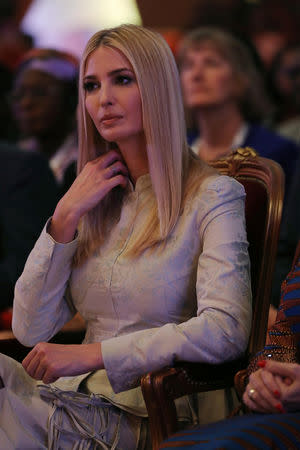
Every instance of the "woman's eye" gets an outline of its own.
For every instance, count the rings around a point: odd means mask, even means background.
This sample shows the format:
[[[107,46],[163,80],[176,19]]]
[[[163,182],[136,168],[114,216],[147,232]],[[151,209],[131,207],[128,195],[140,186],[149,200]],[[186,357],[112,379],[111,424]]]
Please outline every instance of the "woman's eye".
[[[86,92],[91,92],[95,90],[99,87],[97,82],[88,81],[84,83],[83,87]]]
[[[221,65],[222,65],[222,61],[216,59],[210,58],[209,57],[206,61],[206,65],[212,67],[217,67]]]
[[[118,75],[115,80],[115,83],[119,85],[126,85],[130,84],[133,80],[133,78],[127,75]]]
[[[182,72],[184,70],[189,70],[193,68],[194,66],[194,65],[193,61],[188,60],[184,60],[186,61],[183,61],[181,68]]]

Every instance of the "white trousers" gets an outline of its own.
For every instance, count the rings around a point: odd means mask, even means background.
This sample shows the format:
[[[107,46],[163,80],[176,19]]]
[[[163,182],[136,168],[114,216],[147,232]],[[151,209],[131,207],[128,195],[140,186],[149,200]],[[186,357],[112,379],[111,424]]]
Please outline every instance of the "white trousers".
[[[0,450],[47,449],[51,450],[66,449],[115,449],[120,450],[151,449],[147,420],[119,409],[98,395],[88,395],[77,392],[62,391],[47,385],[38,386],[37,382],[28,375],[20,364],[5,355],[0,354],[0,375],[4,383],[4,388],[0,389]]]

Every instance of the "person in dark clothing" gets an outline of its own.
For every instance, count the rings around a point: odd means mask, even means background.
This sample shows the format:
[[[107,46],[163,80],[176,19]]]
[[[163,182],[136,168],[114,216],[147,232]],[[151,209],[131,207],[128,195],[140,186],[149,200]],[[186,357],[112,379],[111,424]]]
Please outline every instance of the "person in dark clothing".
[[[14,293],[14,286],[23,269],[27,257],[42,229],[47,218],[51,215],[58,200],[58,187],[46,159],[39,154],[23,152],[2,142],[0,148],[0,311],[12,305]]]
[[[61,196],[67,191],[76,177],[77,140],[76,114],[78,91],[77,93],[78,61],[74,56],[68,53],[54,49],[36,48],[25,54],[22,61],[16,70],[11,94],[12,111],[21,137],[15,142],[22,151],[42,153],[48,160],[49,165],[60,187]]]
[[[300,239],[300,160],[299,158],[293,178],[291,182],[291,186],[285,209],[283,213],[279,239],[277,255],[273,279],[271,301],[273,305],[278,306],[278,300],[280,292],[280,280],[283,279],[289,268],[293,259],[294,249],[297,243]]]

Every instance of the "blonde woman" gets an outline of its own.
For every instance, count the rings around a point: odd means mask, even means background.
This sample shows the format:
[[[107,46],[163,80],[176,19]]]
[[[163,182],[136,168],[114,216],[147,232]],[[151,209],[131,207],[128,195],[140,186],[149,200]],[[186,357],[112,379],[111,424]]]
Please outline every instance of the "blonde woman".
[[[79,94],[79,142],[80,150],[79,173],[74,183],[58,204],[29,257],[25,269],[16,286],[13,320],[13,332],[23,344],[34,347],[21,365],[3,356],[0,361],[0,374],[7,389],[0,390],[2,412],[0,419],[0,440],[15,449],[21,441],[23,448],[70,448],[76,444],[84,448],[92,447],[127,449],[151,447],[146,410],[139,385],[141,375],[179,360],[218,362],[233,359],[244,351],[248,340],[251,317],[249,267],[244,219],[244,189],[236,180],[219,175],[191,153],[185,141],[185,125],[177,69],[170,48],[159,34],[141,27],[125,25],[96,33],[87,44],[81,63]],[[88,323],[83,345],[58,345],[47,342],[77,310]],[[185,398],[181,406],[181,415],[188,420],[191,412]],[[17,417],[26,411],[26,421],[19,422]]]

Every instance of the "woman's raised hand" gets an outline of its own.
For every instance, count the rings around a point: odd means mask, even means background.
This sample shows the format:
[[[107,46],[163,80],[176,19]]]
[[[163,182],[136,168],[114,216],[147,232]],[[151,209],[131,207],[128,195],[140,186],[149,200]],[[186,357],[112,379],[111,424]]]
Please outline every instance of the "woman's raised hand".
[[[128,170],[124,163],[120,154],[114,150],[87,163],[70,188],[59,202],[56,208],[48,231],[57,242],[66,243],[71,241],[74,237],[80,218],[97,205],[114,187],[119,186],[126,187],[128,180]]]

